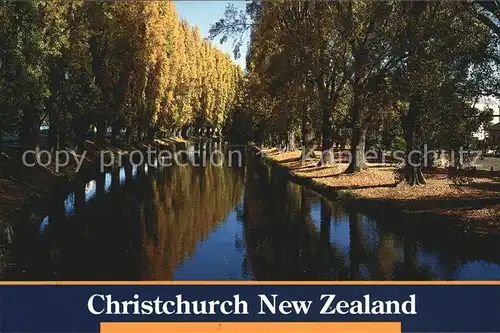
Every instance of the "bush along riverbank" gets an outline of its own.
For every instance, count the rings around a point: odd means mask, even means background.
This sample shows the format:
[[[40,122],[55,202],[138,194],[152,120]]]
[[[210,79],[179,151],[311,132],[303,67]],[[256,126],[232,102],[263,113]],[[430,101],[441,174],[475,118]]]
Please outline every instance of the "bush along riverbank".
[[[388,164],[369,164],[368,169],[354,175],[344,174],[347,164],[340,163],[330,166],[318,166],[318,158],[302,160],[300,151],[283,153],[275,149],[259,150],[259,154],[266,164],[279,170],[293,181],[315,191],[331,200],[341,201],[345,205],[359,210],[376,219],[390,222],[394,227],[409,228],[416,232],[438,232],[442,235],[458,237],[473,234],[478,236],[499,238],[500,234],[500,183],[498,178],[482,176],[465,185],[456,185],[448,177],[445,170],[439,170],[425,175],[427,179],[427,185],[411,187],[407,185],[396,184],[394,174],[396,166]]]
[[[87,141],[84,154],[69,153],[68,164],[58,168],[52,163],[42,166],[37,163],[32,166],[27,166],[23,163],[22,154],[16,149],[12,149],[2,152],[0,158],[0,241],[2,246],[12,241],[13,228],[12,221],[19,221],[20,212],[27,213],[26,223],[39,222],[39,218],[34,207],[39,206],[42,199],[49,195],[56,188],[67,185],[81,174],[99,172],[101,167],[101,152],[106,151],[108,156],[112,155],[127,158],[129,153],[133,151],[140,151],[144,154],[148,149],[155,150],[172,150],[185,149],[187,141],[180,139],[165,139],[133,145],[129,145],[118,143],[108,145],[102,148],[98,148],[93,141]],[[113,167],[107,159],[106,167]],[[116,165],[119,159],[114,159]],[[55,154],[50,157],[54,160]]]

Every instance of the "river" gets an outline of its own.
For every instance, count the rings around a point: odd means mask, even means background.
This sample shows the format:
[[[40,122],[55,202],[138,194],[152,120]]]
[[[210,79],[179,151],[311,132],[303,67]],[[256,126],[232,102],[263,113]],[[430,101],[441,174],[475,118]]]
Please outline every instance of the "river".
[[[411,232],[391,227],[394,221],[377,221],[357,211],[350,210],[337,202],[332,202],[307,189],[290,181],[275,169],[244,153],[243,164],[228,166],[227,154],[219,167],[210,163],[200,167],[188,162],[185,166],[160,167],[128,165],[91,176],[82,176],[63,190],[57,190],[42,204],[40,217],[31,225],[19,220],[10,253],[11,261],[4,278],[14,280],[287,280],[471,280],[500,279],[500,251],[481,249],[481,242],[449,239],[441,235],[414,236]],[[187,161],[197,158],[187,156]]]

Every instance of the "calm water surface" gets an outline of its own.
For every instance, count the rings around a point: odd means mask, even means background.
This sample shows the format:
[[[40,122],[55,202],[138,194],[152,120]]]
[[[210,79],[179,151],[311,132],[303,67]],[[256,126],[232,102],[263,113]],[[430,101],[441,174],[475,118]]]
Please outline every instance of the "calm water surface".
[[[42,280],[328,280],[454,279],[500,279],[499,251],[481,250],[481,243],[450,239],[443,235],[433,235],[430,230],[427,237],[417,237],[408,232],[395,231],[384,221],[375,221],[357,211],[351,211],[277,175],[277,171],[249,156],[245,166],[192,166],[160,168],[127,166],[78,181],[62,194],[52,196],[44,208],[44,217],[35,224],[17,230],[12,250],[13,261],[7,275],[8,279]]]

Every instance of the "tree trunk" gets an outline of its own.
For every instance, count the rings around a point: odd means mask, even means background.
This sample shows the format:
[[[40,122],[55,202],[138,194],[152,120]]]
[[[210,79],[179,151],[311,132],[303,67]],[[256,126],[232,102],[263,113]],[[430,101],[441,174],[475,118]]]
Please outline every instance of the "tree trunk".
[[[3,136],[4,132],[2,127],[1,126],[3,125],[0,125],[0,162],[3,159],[1,154],[3,153],[4,149],[4,143]],[[0,163],[0,178],[4,177],[4,168],[3,163]]]
[[[106,130],[106,124],[104,120],[100,119],[99,120],[97,126],[96,141],[96,145],[99,147],[103,147],[105,142]]]
[[[285,151],[288,152],[292,152],[296,150],[295,141],[295,132],[290,130],[291,131],[287,131],[286,139],[285,144]]]
[[[137,140],[138,142],[142,142],[143,140],[143,127],[140,121],[137,126]]]
[[[305,108],[302,114],[302,120],[301,124],[302,126],[301,130],[302,138],[302,146],[303,144],[301,159],[305,160],[306,159],[315,157],[315,155],[312,143],[313,138],[312,133],[309,122],[307,120],[307,108]]]
[[[48,111],[50,124],[48,142],[50,150],[59,150],[64,148],[66,142],[61,142],[61,110],[58,106],[58,96],[60,93],[61,87],[61,83],[63,79],[62,69],[63,67],[63,61],[60,57],[53,60],[49,66],[50,70],[49,76],[50,80],[50,95],[46,105]]]
[[[86,129],[84,128],[82,129],[78,129],[78,131],[76,134],[76,138],[77,138],[76,142],[76,146],[77,152],[81,153],[85,150],[86,134]]]
[[[153,142],[155,140],[156,136],[156,130],[154,126],[150,126],[148,132],[148,139]],[[182,130],[182,128],[180,131],[181,134]]]
[[[429,152],[434,150],[433,145],[429,145],[427,151],[427,156],[424,156],[424,161],[423,170],[434,170],[438,161],[439,155],[440,154],[430,153]]]
[[[422,185],[426,183],[426,181],[422,171],[422,157],[420,153],[411,153],[414,152],[422,152],[420,143],[421,139],[421,131],[416,129],[421,125],[417,124],[419,113],[418,96],[415,96],[411,102],[406,116],[404,120],[404,133],[406,144],[405,164],[404,171],[405,181],[411,186],[418,185]]]
[[[126,128],[125,137],[125,144],[130,144],[131,142],[132,134],[132,130],[131,126],[127,126]]]
[[[52,152],[59,149],[58,126],[57,121],[54,120],[51,114],[51,118],[49,123],[50,125],[48,133],[48,147]]]
[[[346,171],[346,173],[352,174],[363,170],[367,168],[365,156],[366,131],[367,130],[363,128],[359,128],[355,130],[353,136],[353,140],[351,140],[351,162]]]
[[[426,182],[423,175],[421,162],[422,158],[421,154],[417,153],[411,153],[417,151],[422,152],[421,148],[422,132],[422,126],[419,122],[421,113],[420,112],[420,96],[417,88],[410,93],[409,99],[410,103],[408,112],[403,121],[403,127],[406,144],[406,154],[404,171],[405,181],[411,186],[425,184]],[[408,44],[407,48],[409,55],[408,66],[409,78],[410,82],[418,82],[420,66],[419,58],[419,54],[423,46],[417,35],[413,30],[413,25],[418,21],[419,17],[423,12],[428,4],[424,1],[416,1],[410,3],[410,18],[408,21],[407,32],[408,36],[407,40]]]
[[[3,144],[3,136],[4,132],[2,128],[0,126],[0,153],[3,152],[4,147]]]
[[[39,129],[37,125],[37,114],[38,114],[36,106],[33,105],[26,108],[23,113],[21,133],[20,134],[20,145],[22,150],[33,150],[37,147],[38,139]]]
[[[89,128],[87,120],[87,118],[83,116],[81,116],[74,119],[72,124],[71,127],[72,127],[75,134],[73,146],[76,151],[80,153],[84,151],[85,149],[85,144],[87,136],[87,132]]]
[[[331,111],[327,103],[323,102],[322,109],[322,145],[321,157],[318,166],[325,165],[330,165],[334,164],[333,146],[332,135],[331,136],[333,125],[333,120],[331,115]]]
[[[57,147],[58,150],[63,150],[66,146],[66,137],[67,137],[66,133],[66,129],[64,128],[59,127],[58,130],[58,139],[59,141]]]
[[[422,171],[422,167],[418,167],[409,165],[405,165],[405,179],[407,183],[411,186],[418,185],[422,185],[426,184],[426,180],[424,176]]]
[[[59,149],[59,135],[58,137],[60,122],[55,99],[55,92],[53,91],[47,104],[49,120],[48,141],[47,139],[48,149],[52,151]],[[55,89],[53,85],[52,89]]]
[[[353,131],[350,148],[351,152],[351,159],[350,164],[345,172],[351,174],[361,171],[367,167],[365,157],[365,146],[367,129],[364,120],[364,109],[362,103],[361,91],[359,89],[355,89],[354,95],[354,99],[351,111]]]
[[[113,144],[116,145],[118,142],[118,136],[120,133],[120,125],[116,122],[115,121],[112,125],[112,135],[111,139]]]

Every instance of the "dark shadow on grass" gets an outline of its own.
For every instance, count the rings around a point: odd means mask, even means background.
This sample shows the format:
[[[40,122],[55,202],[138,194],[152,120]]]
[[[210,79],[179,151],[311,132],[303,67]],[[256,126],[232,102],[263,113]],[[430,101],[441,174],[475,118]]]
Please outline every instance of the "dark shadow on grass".
[[[465,187],[474,189],[478,190],[496,192],[500,192],[500,183],[498,182],[482,182],[480,183],[474,183],[466,185],[462,185]]]
[[[301,158],[292,158],[288,159],[279,161],[279,163],[287,163],[296,162],[301,160]]]
[[[333,190],[349,190],[366,189],[385,188],[393,188],[397,186],[397,184],[381,184],[379,185],[363,185],[343,186],[328,186]]]
[[[390,168],[394,168],[395,166],[395,164],[392,164],[386,163],[382,165],[379,164],[375,165],[368,165],[368,168],[370,169],[374,168],[372,169]],[[380,163],[378,162],[368,162],[371,163]]]
[[[484,197],[480,198],[468,197],[463,197],[459,198],[455,197],[447,197],[437,198],[433,197],[431,198],[424,198],[405,202],[405,206],[408,210],[423,211],[429,211],[453,209],[479,209],[484,208],[495,205],[500,204],[500,197]]]
[[[305,167],[302,169],[310,169],[304,171],[297,169],[292,170],[294,171],[299,171],[305,174],[307,174],[322,170],[325,170],[330,168],[333,166],[311,166],[309,167]],[[328,176],[324,176],[316,177],[312,176],[312,178],[323,178],[340,175],[340,173],[338,174]]]
[[[319,167],[316,165],[311,165],[307,166],[308,165],[304,166],[300,166],[297,168],[292,170],[294,171],[307,172],[311,172],[315,170],[320,170],[326,168],[324,167]],[[304,170],[312,170],[310,171],[302,171]]]

